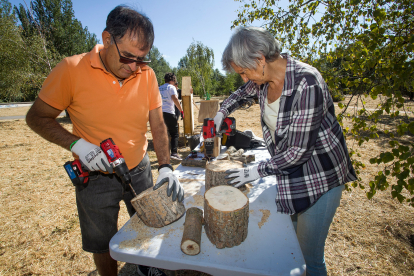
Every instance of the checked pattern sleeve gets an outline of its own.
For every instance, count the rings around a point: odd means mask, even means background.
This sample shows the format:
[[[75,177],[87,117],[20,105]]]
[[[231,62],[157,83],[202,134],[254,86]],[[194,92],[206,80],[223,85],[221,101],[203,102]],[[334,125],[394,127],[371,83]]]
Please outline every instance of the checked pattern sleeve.
[[[289,120],[290,122],[285,128],[277,130],[275,136],[276,153],[269,161],[260,163],[259,168],[259,172],[261,176],[284,174],[290,174],[300,165],[307,161],[312,156],[324,114],[322,90],[317,84],[309,85],[305,77],[303,78],[298,88],[300,92],[300,96],[296,103],[296,107],[293,112],[282,112],[278,115],[282,117],[277,120],[283,121]]]

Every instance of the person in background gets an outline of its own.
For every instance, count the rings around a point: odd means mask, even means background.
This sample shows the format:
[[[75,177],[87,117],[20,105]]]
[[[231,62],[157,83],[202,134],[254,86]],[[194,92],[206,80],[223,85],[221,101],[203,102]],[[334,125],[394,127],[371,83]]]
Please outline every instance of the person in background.
[[[342,130],[336,118],[334,105],[326,83],[316,68],[294,59],[287,54],[280,54],[280,46],[271,33],[262,28],[250,27],[242,27],[234,33],[224,51],[222,58],[224,70],[237,72],[246,83],[224,101],[214,120],[218,131],[224,118],[234,111],[249,97],[258,96],[261,112],[260,122],[262,126],[263,136],[271,158],[254,166],[226,171],[228,183],[237,187],[264,177],[271,176],[275,177],[277,212],[290,215],[305,259],[307,275],[327,275],[324,254],[325,241],[332,221],[341,198],[345,183],[357,180],[357,178],[349,156]]]
[[[178,99],[181,106],[181,89],[178,88],[178,80],[174,85],[177,91]],[[178,110],[177,106],[174,106],[175,110],[175,114],[176,118],[179,118],[180,114],[181,114],[179,108]]]
[[[153,25],[147,17],[128,7],[121,5],[113,9],[108,15],[102,37],[103,45],[96,45],[90,52],[65,58],[52,71],[44,82],[38,97],[26,116],[26,121],[29,127],[45,139],[66,149],[71,150],[75,158],[79,158],[90,173],[89,182],[85,185],[76,185],[76,200],[81,230],[83,250],[93,253],[94,262],[100,275],[117,275],[117,262],[109,255],[109,241],[118,230],[117,226],[120,200],[124,201],[130,216],[136,213],[130,202],[132,195],[113,172],[108,160],[99,146],[101,141],[111,137],[122,153],[131,175],[133,188],[138,194],[153,186],[151,166],[147,151],[148,142],[146,136],[148,120],[150,125],[155,149],[159,164],[159,176],[153,189],[158,189],[163,183],[168,182],[167,193],[174,200],[183,201],[184,192],[170,164],[167,133],[162,114],[162,103],[154,71],[148,65],[149,61],[146,57],[153,44],[154,38]],[[72,134],[63,128],[55,119],[66,108],[73,123]],[[138,265],[138,275],[165,275],[162,271],[156,268]]]
[[[177,160],[183,160],[178,153],[178,141],[179,137],[178,118],[175,113],[175,106],[179,111],[183,120],[184,115],[183,110],[180,103],[178,99],[178,94],[176,89],[176,85],[178,85],[176,77],[173,73],[166,73],[164,77],[165,83],[159,87],[162,99],[162,108],[164,120],[166,126],[171,139],[170,144],[171,153],[170,158]]]

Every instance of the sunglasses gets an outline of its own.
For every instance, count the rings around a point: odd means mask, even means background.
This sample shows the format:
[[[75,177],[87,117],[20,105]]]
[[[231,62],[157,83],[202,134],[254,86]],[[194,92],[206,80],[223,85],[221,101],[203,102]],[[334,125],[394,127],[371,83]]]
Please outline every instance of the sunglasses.
[[[132,59],[122,56],[120,52],[115,39],[113,39],[119,55],[119,62],[126,64],[135,63],[138,65],[143,65],[147,64],[151,62],[151,60],[142,60],[144,59],[138,60]]]

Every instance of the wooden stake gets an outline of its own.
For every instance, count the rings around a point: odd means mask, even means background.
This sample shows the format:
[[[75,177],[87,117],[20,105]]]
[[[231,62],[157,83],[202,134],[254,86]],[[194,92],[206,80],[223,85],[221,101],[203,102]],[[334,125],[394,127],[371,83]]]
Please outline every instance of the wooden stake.
[[[222,160],[216,160],[218,161],[213,161],[209,163],[206,165],[205,178],[205,187],[206,191],[212,187],[222,185],[228,185],[227,182],[231,179],[226,179],[224,178],[228,175],[224,172],[230,169],[239,168],[243,168],[243,163],[238,161]]]
[[[207,118],[214,118],[217,113],[219,109],[219,100],[201,100],[200,103],[199,113],[198,120],[199,123],[203,123],[204,119]]]
[[[144,223],[146,225],[150,227],[160,228],[170,224],[175,221],[179,219],[185,212],[185,208],[184,204],[177,201],[172,201],[171,197],[167,197],[167,191],[168,181],[158,189],[154,191],[152,187],[146,190],[130,201],[136,211],[138,216]]]
[[[201,242],[201,238],[203,219],[203,212],[200,208],[192,207],[187,210],[186,215],[183,235],[181,243],[181,248],[182,252],[188,255],[196,255],[200,253]]]
[[[240,244],[246,239],[248,231],[249,209],[249,200],[243,193],[236,188],[222,185],[210,188],[205,194],[204,209],[204,213],[205,231],[210,241],[219,249],[227,247],[229,248]]]

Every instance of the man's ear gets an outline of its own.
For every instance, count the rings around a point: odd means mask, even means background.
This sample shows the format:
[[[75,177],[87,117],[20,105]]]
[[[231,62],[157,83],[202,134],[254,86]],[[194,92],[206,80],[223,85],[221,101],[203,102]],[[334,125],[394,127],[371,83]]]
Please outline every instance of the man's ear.
[[[102,34],[102,39],[105,50],[106,49],[110,46],[111,40],[111,36],[109,32],[107,31],[103,31]]]

